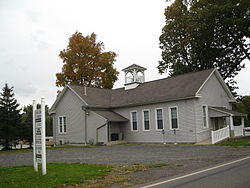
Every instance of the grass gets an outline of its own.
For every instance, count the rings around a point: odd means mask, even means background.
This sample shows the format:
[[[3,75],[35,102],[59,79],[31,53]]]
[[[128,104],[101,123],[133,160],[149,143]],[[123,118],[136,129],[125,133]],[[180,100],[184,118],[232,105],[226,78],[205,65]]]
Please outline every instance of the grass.
[[[142,164],[124,165],[120,166],[114,165],[112,165],[112,170],[104,179],[92,180],[88,180],[84,183],[79,185],[81,186],[79,187],[90,188],[98,188],[111,187],[112,185],[116,185],[113,187],[123,187],[132,186],[131,182],[130,184],[131,173],[136,172],[149,170],[147,169],[151,168],[155,168],[160,167],[167,166],[170,164],[161,163],[159,164]]]
[[[99,146],[58,146],[56,147],[47,147],[46,150],[56,150],[60,149],[75,148],[92,148],[101,147]],[[3,154],[18,153],[32,152],[33,150],[29,148],[25,149],[19,149],[7,150],[1,151],[0,149],[0,155]]]
[[[35,173],[32,166],[6,167],[0,168],[0,187],[9,188],[15,187],[24,188],[36,188],[59,187],[67,186],[72,187],[78,186],[83,187],[105,187],[110,186],[114,184],[122,186],[129,186],[130,175],[132,172],[145,171],[151,168],[163,167],[169,165],[164,163],[156,164],[140,164],[126,165],[120,166],[114,165],[110,166],[98,165],[81,164],[77,163],[72,164],[60,163],[48,163],[47,166],[47,175],[43,176],[41,175],[41,171]]]
[[[0,168],[0,187],[9,188],[13,187],[26,188],[36,188],[55,187],[69,185],[74,185],[78,184],[83,183],[88,180],[102,179],[110,172],[112,168],[107,166],[99,165],[80,164],[78,163],[73,164],[59,163],[48,163],[47,166],[47,175],[42,176],[41,172],[34,172],[33,167],[34,166],[6,167]]]
[[[244,139],[242,140],[238,140],[224,141],[220,143],[219,143],[215,145],[224,146],[250,146],[250,139]]]

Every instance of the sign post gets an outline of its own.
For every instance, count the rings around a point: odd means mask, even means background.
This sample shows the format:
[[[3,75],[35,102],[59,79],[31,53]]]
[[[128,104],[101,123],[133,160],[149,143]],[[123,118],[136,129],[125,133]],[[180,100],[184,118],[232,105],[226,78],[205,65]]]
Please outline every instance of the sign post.
[[[42,174],[45,175],[46,173],[46,152],[45,133],[45,100],[43,97],[41,100],[41,109],[37,109],[36,101],[34,99],[33,104],[33,152],[34,170],[37,171],[38,171],[38,163],[41,163],[42,165]]]
[[[174,129],[175,142],[174,144],[177,144],[176,137],[176,129]]]
[[[36,143],[35,128],[35,122],[36,124],[35,119],[35,114],[37,107],[36,101],[34,99],[33,101],[33,163],[34,169],[37,173],[38,169],[38,164],[36,160]]]
[[[162,128],[163,140],[163,144],[166,144],[165,134],[165,130],[163,129]]]

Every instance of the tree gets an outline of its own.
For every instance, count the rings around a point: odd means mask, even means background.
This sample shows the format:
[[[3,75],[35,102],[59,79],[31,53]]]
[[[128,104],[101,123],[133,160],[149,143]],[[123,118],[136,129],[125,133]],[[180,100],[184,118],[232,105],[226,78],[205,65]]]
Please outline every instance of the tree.
[[[234,104],[233,107],[234,110],[247,114],[247,117],[249,118],[245,118],[245,126],[250,127],[250,95],[246,96],[244,96],[237,99],[237,103]],[[237,123],[240,124],[240,120],[239,118]]]
[[[162,60],[159,62],[158,69],[161,74],[169,70],[170,76],[217,67],[224,79],[228,79],[231,83],[235,82],[231,79],[244,67],[242,60],[250,58],[250,45],[249,41],[250,33],[250,0],[203,0],[190,1],[182,0],[175,0],[174,3],[165,10],[166,24],[163,28],[160,38],[160,47],[162,50]]]
[[[112,88],[114,83],[117,79],[118,74],[117,70],[113,66],[114,62],[117,55],[113,51],[104,52],[104,43],[96,41],[96,35],[93,33],[85,37],[79,32],[75,32],[69,39],[69,43],[66,49],[60,52],[59,56],[63,61],[62,72],[56,74],[57,79],[55,84],[58,86],[64,86],[67,84],[73,84],[85,86],[91,86],[105,88]]]
[[[30,149],[31,148],[33,140],[33,107],[32,105],[28,105],[23,107],[23,112],[21,116],[22,122],[22,127],[21,131],[22,139],[28,141],[30,145]],[[46,104],[45,109],[46,132],[46,136],[51,136],[53,135],[52,124],[52,118],[49,114],[49,109],[47,105]],[[42,105],[38,104],[37,107],[40,108],[41,106]]]
[[[6,150],[11,149],[10,146],[19,138],[18,133],[20,126],[20,110],[18,109],[19,105],[14,97],[13,87],[9,87],[7,83],[6,83],[2,90],[2,93],[0,93],[0,138],[1,144],[5,147],[2,149]]]

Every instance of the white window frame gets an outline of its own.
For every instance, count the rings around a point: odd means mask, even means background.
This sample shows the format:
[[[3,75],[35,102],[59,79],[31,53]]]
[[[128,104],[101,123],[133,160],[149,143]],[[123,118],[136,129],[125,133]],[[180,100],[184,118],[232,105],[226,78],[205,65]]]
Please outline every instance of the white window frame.
[[[66,134],[67,132],[67,120],[66,116],[59,116],[58,119],[58,133],[61,134]],[[60,130],[60,118],[62,118],[62,133]],[[66,132],[65,129],[65,124],[66,126]],[[64,123],[64,119],[65,117],[65,121]]]
[[[205,129],[209,128],[208,123],[208,106],[204,104],[203,106],[202,104],[202,127]],[[206,126],[204,126],[204,120],[203,107],[205,107],[206,117]]]
[[[169,109],[169,118],[170,130],[175,130],[173,129],[178,130],[180,129],[179,120],[178,106],[170,106]],[[177,118],[177,128],[172,128],[172,121],[171,110],[172,108],[176,108]]]
[[[142,122],[143,127],[143,131],[149,131],[151,130],[150,121],[150,110],[149,109],[146,109],[142,110],[142,120],[143,124]],[[148,111],[149,121],[149,129],[147,130],[145,128],[144,113],[146,111]]]
[[[134,111],[131,111],[130,114],[131,127],[131,131],[134,132],[138,132],[139,130],[138,131],[139,127],[138,118],[138,113],[135,109]],[[133,122],[132,113],[135,112],[136,112],[137,128],[137,130],[133,130]]]
[[[164,128],[164,113],[163,108],[156,108],[155,111],[155,119],[156,131],[162,131]],[[162,129],[158,129],[158,125],[157,116],[157,110],[162,110],[162,116],[163,128]]]

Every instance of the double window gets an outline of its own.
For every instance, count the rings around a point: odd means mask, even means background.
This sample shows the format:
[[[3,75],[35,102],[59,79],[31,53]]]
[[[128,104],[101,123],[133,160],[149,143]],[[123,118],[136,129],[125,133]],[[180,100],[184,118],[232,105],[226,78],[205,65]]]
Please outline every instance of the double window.
[[[207,116],[208,118],[207,113],[207,106],[203,105],[205,106],[202,106],[202,115],[203,123],[203,127],[206,128],[208,127],[208,120]]]
[[[150,114],[149,110],[143,110],[143,114],[142,112],[143,118],[143,130],[145,131],[149,131],[150,129],[150,125],[149,120]]]
[[[131,130],[134,131],[138,131],[138,122],[137,118],[138,120],[137,115],[137,111],[133,111],[132,113],[131,111],[131,121],[132,119],[131,124]]]
[[[67,126],[66,121],[66,117],[64,116],[60,116],[59,119],[58,123],[59,127],[59,133],[66,133],[67,131],[66,124]]]
[[[170,107],[170,128],[173,129],[178,129],[179,128],[178,123],[178,108],[176,107]]]
[[[163,109],[161,108],[157,109],[156,110],[156,130],[162,130],[163,128]]]

